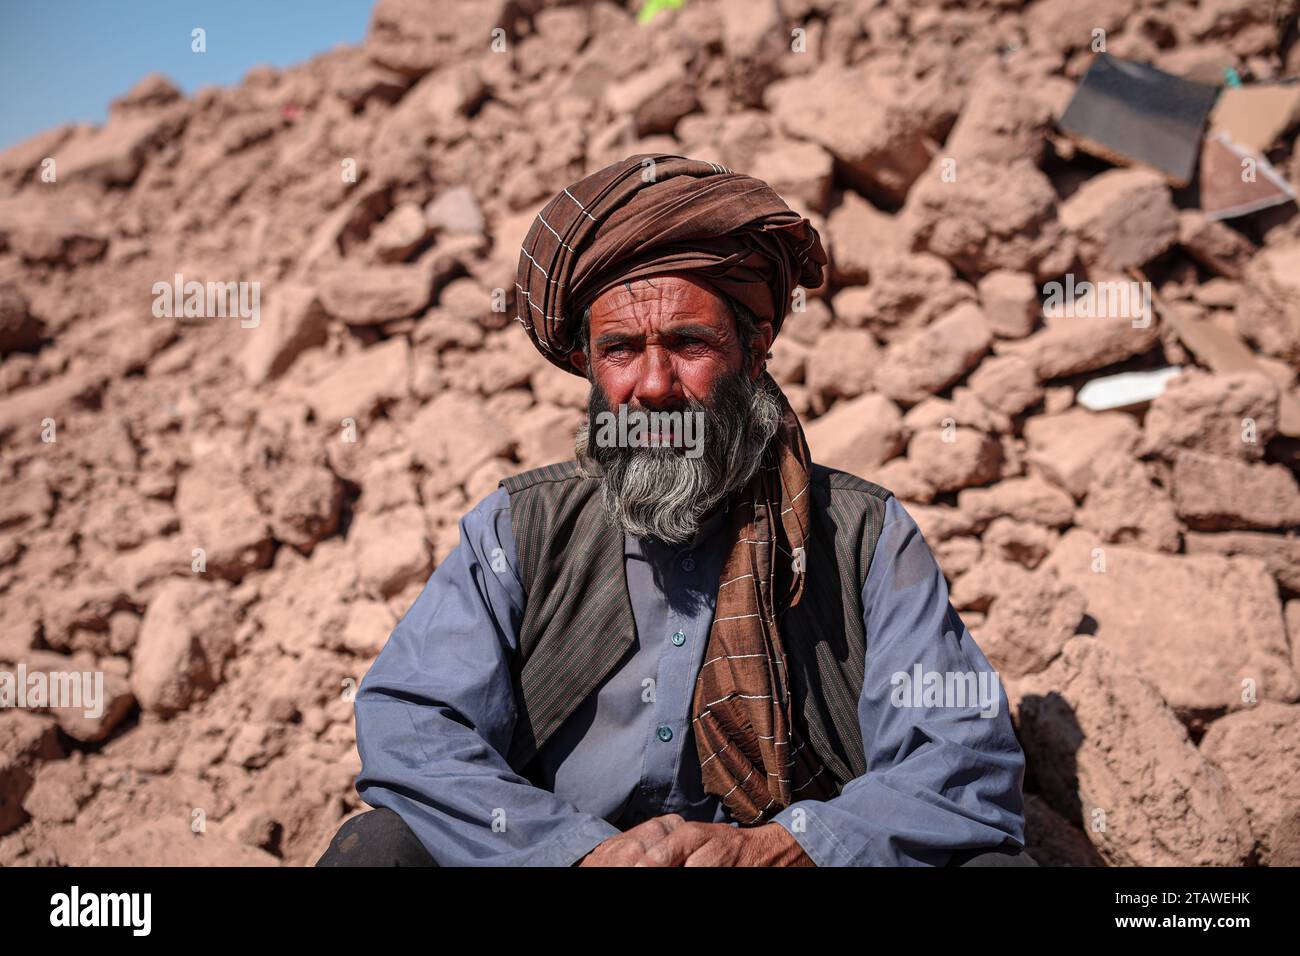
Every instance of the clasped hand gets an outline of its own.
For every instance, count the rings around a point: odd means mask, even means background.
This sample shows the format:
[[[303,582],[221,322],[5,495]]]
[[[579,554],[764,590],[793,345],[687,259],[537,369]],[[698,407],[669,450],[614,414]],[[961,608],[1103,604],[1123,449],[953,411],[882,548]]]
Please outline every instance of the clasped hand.
[[[578,866],[724,866],[811,866],[815,865],[785,828],[776,822],[748,829],[720,823],[687,822],[678,814],[669,814],[648,820],[599,844],[579,862]]]

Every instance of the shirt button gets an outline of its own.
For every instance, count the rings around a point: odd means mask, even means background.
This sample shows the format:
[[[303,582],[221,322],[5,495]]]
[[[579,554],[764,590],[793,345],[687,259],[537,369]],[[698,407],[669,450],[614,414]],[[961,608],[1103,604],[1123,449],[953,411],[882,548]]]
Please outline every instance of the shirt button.
[[[696,561],[691,557],[687,557],[682,561],[681,566],[684,571],[689,573],[694,571],[696,567]]]
[[[658,728],[657,735],[660,740],[664,742],[668,742],[672,740],[673,734],[671,728],[665,725]]]
[[[678,631],[673,634],[671,639],[673,644],[680,647],[685,643],[685,636],[682,631]]]

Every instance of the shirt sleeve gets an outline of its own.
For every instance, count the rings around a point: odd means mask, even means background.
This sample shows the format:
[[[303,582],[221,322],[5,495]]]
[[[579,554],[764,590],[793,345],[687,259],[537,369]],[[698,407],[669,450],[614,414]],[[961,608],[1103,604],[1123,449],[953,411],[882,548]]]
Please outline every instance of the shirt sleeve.
[[[355,786],[365,803],[397,812],[440,865],[571,866],[605,839],[620,832],[615,826],[578,808],[518,775],[505,760],[515,723],[516,706],[510,666],[525,601],[511,526],[507,490],[500,487],[460,520],[460,544],[434,572],[423,591],[396,627],[361,683],[355,700],[357,740],[362,765]]]
[[[946,866],[954,850],[1024,843],[1023,793],[1024,757],[1011,722],[1006,694],[995,672],[950,603],[946,582],[916,523],[895,498],[888,499],[883,528],[862,593],[867,652],[859,712],[867,769],[830,801],[797,801],[775,816],[818,866]]]

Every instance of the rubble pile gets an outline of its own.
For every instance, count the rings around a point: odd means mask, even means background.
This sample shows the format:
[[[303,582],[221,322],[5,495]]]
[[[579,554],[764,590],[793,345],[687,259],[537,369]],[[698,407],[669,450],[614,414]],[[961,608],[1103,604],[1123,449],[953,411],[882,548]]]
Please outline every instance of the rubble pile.
[[[1098,152],[1057,124],[1099,51],[1199,83],[1269,83],[1300,74],[1294,10],[1245,0],[996,0],[955,6],[935,0],[691,0],[640,24],[633,4],[378,0],[367,39],[288,70],[252,69],[240,85],[186,96],[155,75],[113,103],[105,125],[57,127],[0,154],[0,670],[102,673],[100,713],[28,706],[0,709],[0,864],[311,864],[359,799],[351,695],[393,626],[458,539],[458,518],[511,473],[571,457],[588,385],[547,365],[511,319],[518,248],[539,207],[565,184],[629,154],[663,152],[710,160],[767,180],[820,230],[831,258],[828,283],[797,301],[770,365],[805,424],[815,458],[891,488],[918,521],[948,580],[952,601],[1002,677],[1025,752],[1029,851],[1059,865],[1300,865],[1300,390],[1300,219],[1293,201],[1222,219],[1155,168]],[[1117,314],[1044,307],[1064,283],[1146,291]],[[1291,183],[1300,179],[1294,115],[1252,148]]]

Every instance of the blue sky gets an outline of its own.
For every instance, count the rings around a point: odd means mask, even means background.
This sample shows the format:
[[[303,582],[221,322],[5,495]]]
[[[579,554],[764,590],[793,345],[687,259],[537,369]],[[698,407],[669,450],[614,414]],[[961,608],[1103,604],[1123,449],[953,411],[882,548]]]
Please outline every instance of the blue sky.
[[[65,121],[103,122],[109,103],[150,72],[162,72],[187,94],[205,85],[234,85],[254,65],[290,66],[335,46],[359,42],[364,35],[374,0],[0,0],[0,150]],[[206,30],[207,53],[191,52],[191,32],[196,26]]]

